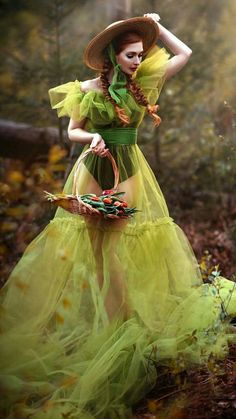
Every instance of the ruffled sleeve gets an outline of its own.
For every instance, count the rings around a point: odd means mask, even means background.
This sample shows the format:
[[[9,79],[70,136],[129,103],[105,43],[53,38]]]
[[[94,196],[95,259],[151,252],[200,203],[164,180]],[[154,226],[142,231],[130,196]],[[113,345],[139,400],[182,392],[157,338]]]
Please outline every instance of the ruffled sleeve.
[[[67,116],[73,119],[78,121],[85,117],[86,117],[86,113],[81,109],[81,103],[84,97],[85,93],[81,91],[81,82],[77,80],[70,82],[51,88],[48,92],[52,109],[56,109],[59,118],[60,117]]]
[[[138,68],[135,78],[150,102],[152,104],[156,102],[160,94],[165,81],[165,77],[166,69],[170,56],[171,56],[164,47],[161,48],[156,44],[149,52]]]

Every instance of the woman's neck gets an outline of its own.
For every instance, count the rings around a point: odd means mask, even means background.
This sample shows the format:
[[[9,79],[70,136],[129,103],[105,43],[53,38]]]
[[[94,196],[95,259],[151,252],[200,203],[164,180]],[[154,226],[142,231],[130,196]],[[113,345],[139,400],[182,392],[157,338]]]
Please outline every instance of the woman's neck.
[[[107,76],[107,77],[109,84],[112,84],[112,80],[114,72],[113,69],[111,69]],[[101,83],[100,76],[96,79],[98,88],[102,88]]]
[[[110,84],[112,83],[113,73],[114,75],[114,71],[112,68],[108,74],[108,80]]]

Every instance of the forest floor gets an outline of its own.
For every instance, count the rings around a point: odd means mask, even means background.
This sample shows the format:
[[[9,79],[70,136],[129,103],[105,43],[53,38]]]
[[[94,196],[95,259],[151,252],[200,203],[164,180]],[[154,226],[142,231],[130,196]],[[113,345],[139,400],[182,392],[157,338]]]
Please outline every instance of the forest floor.
[[[183,371],[175,374],[172,369],[164,368],[157,365],[157,382],[155,387],[141,403],[140,402],[134,411],[134,419],[231,419],[236,418],[236,345],[231,344],[228,356],[222,360],[216,360],[201,367]],[[179,212],[177,211],[175,220],[185,232],[192,246],[201,267],[203,276],[206,280],[213,266],[217,266],[223,276],[236,281],[235,246],[235,221],[236,209],[235,205],[229,205],[227,200],[219,205],[213,205],[207,209],[203,200],[199,199],[193,209],[181,208]],[[236,317],[231,323],[236,326]]]
[[[134,411],[134,419],[231,419],[236,418],[236,345],[230,345],[228,356],[222,360],[216,360],[201,367],[183,371],[175,374],[172,369],[157,366],[157,382],[155,387],[141,403],[140,402]],[[185,232],[194,250],[203,272],[203,277],[207,278],[212,266],[217,266],[221,271],[221,275],[236,281],[235,244],[235,224],[236,206],[228,204],[228,200],[217,205],[207,208],[203,200],[199,199],[193,209],[181,208],[175,220]],[[231,322],[236,325],[236,318]]]
[[[221,275],[232,280],[236,272],[236,194],[234,200],[230,200],[230,194],[226,194],[228,199],[225,203],[222,201],[218,203],[206,203],[204,199],[199,198],[194,204],[194,208],[188,209],[182,207],[177,217],[177,222],[186,234],[197,258],[199,262],[208,255],[209,262],[213,265],[219,265],[219,270],[221,271]]]
[[[221,419],[232,419],[236,417],[236,345],[231,345],[229,351],[228,357],[223,360],[218,360],[201,367],[175,374],[166,368],[157,367],[158,379],[155,387],[141,403],[136,407],[134,419]]]

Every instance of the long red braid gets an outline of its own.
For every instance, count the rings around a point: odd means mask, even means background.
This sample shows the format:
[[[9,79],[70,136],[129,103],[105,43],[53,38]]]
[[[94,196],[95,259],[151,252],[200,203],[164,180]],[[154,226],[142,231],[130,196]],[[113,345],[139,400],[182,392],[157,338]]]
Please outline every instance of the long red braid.
[[[109,59],[105,57],[104,61],[103,70],[100,75],[101,84],[104,96],[105,96],[107,100],[111,102],[115,109],[116,113],[118,117],[122,122],[125,125],[129,124],[130,121],[128,116],[126,114],[124,109],[119,107],[115,101],[110,95],[108,89],[110,85],[109,81],[108,80],[108,74],[111,68],[111,63]]]

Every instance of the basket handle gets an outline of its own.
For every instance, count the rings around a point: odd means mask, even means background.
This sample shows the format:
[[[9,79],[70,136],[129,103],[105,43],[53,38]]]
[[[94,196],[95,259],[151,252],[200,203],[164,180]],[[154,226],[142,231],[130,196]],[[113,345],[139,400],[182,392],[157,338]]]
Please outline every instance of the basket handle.
[[[79,197],[78,184],[77,180],[79,171],[79,167],[81,162],[93,149],[90,147],[82,153],[80,155],[77,161],[77,165],[75,169],[73,181],[72,192],[72,194],[77,195],[75,196]],[[114,180],[114,185],[112,189],[116,192],[119,181],[119,171],[115,160],[109,150],[106,155],[106,157],[108,157],[111,162],[114,174],[115,179]]]

